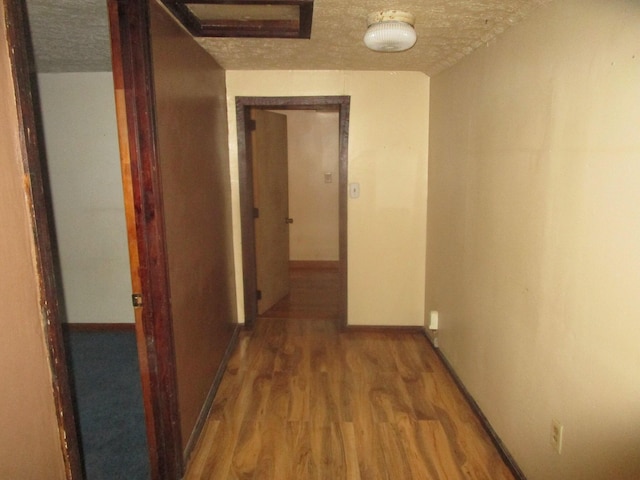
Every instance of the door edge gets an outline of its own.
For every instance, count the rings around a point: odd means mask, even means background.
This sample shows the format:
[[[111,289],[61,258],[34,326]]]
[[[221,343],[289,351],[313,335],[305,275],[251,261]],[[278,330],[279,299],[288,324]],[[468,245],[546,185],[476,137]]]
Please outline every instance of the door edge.
[[[22,133],[20,137],[24,175],[30,180],[26,184],[35,250],[34,255],[45,341],[52,377],[52,387],[66,477],[71,480],[83,478],[79,441],[75,422],[60,313],[58,284],[59,278],[54,255],[56,248],[50,192],[47,185],[47,168],[43,161],[44,143],[44,134],[38,109],[39,97],[35,75],[33,53],[25,1],[5,1],[4,8],[8,47],[14,86],[19,128]]]
[[[170,299],[163,205],[156,137],[153,69],[150,35],[149,0],[136,1],[108,0],[112,46],[112,54],[120,57],[119,73],[124,99],[130,171],[135,214],[136,243],[139,262],[138,272],[142,299],[141,323],[135,329],[142,334],[146,355],[146,362],[140,362],[146,415],[152,419],[153,425],[148,431],[152,478],[174,480],[182,477],[184,466],[177,389],[177,380]]]

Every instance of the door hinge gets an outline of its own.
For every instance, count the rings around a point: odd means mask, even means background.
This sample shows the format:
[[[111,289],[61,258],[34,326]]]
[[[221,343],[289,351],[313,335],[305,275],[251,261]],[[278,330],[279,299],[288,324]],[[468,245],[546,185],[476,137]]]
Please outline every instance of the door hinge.
[[[256,296],[257,300],[261,300],[262,298],[262,294],[261,290],[257,290],[256,292]]]
[[[253,218],[255,219],[259,218],[259,208],[255,207],[254,206],[253,213]]]
[[[143,301],[142,294],[139,294],[136,293],[132,294],[132,303],[134,308],[137,307],[142,307],[143,303]]]
[[[252,119],[251,118],[248,122],[248,127],[249,131],[255,131],[256,129],[256,121]]]

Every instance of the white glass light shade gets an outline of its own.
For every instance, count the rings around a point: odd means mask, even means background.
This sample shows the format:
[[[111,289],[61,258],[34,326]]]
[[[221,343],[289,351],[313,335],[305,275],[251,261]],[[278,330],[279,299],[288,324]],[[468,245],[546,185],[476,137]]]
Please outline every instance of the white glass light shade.
[[[412,47],[416,41],[416,33],[414,29],[410,24],[400,21],[384,21],[370,25],[364,37],[364,42],[367,47],[374,51],[389,52],[397,52],[406,50]]]

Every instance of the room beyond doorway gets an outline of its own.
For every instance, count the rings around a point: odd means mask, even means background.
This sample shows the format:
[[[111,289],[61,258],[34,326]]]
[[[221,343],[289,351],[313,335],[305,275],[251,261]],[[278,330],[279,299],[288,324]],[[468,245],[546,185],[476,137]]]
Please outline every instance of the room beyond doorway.
[[[240,190],[242,237],[245,323],[250,329],[258,315],[258,295],[256,233],[255,219],[256,215],[256,200],[254,196],[254,178],[252,135],[253,125],[251,112],[257,110],[314,110],[338,113],[338,175],[338,258],[334,263],[337,267],[337,274],[333,284],[337,287],[337,322],[343,326],[347,323],[347,160],[347,153],[350,97],[343,96],[329,97],[236,97],[236,108],[238,131],[239,184]]]
[[[290,293],[259,317],[273,319],[339,320],[339,267],[328,262],[323,265],[303,264],[293,262],[290,268]]]

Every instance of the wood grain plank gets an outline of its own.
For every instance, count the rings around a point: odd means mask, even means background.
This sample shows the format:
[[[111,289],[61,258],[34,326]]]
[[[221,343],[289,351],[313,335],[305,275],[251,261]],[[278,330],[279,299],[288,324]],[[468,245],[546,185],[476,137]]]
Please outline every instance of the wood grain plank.
[[[263,437],[260,423],[255,421],[244,421],[239,432],[230,467],[229,475],[234,478],[245,479],[251,479],[255,477],[261,457],[261,452],[263,444]],[[265,442],[270,439],[264,439]]]
[[[198,478],[205,479],[210,478],[215,465],[218,461],[217,457],[210,455],[200,455],[198,456],[194,456],[189,466],[190,473]],[[210,418],[206,425],[205,425],[201,434],[200,441],[201,443],[208,444],[212,443],[219,436],[218,429],[220,425],[220,421],[213,420]]]
[[[391,478],[412,478],[411,469],[409,463],[409,458],[403,445],[402,439],[394,424],[396,423],[379,423],[378,430],[386,467],[386,471]]]
[[[294,480],[320,479],[345,480],[417,479],[434,480],[510,480],[514,478],[496,450],[477,417],[425,338],[417,332],[369,331],[339,331],[332,320],[287,319],[258,318],[253,331],[242,333],[237,351],[231,359],[214,404],[210,422],[187,473],[186,480],[205,478],[227,479]]]

